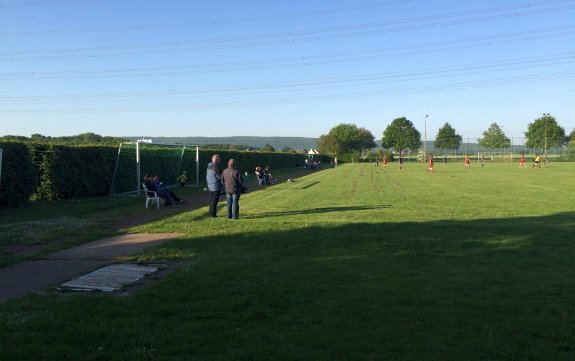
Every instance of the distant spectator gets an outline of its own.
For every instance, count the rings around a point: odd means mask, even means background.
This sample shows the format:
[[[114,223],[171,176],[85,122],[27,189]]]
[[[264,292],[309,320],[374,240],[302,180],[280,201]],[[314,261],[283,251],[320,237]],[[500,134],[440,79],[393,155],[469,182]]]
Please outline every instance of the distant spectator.
[[[267,185],[266,179],[261,169],[261,167],[257,166],[256,166],[255,170],[255,174],[256,176],[258,181],[258,185]]]
[[[277,179],[273,177],[271,173],[269,171],[269,166],[266,166],[262,171],[263,174],[267,184],[274,184]]]

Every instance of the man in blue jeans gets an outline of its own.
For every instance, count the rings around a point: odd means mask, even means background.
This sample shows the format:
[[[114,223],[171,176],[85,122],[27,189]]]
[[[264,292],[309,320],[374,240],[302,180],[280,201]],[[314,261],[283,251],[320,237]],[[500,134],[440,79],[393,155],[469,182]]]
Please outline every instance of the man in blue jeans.
[[[226,193],[227,201],[227,219],[239,219],[239,200],[241,192],[242,184],[242,177],[238,170],[235,167],[235,160],[231,158],[228,162],[228,167],[223,171],[222,176],[222,183],[224,184]]]

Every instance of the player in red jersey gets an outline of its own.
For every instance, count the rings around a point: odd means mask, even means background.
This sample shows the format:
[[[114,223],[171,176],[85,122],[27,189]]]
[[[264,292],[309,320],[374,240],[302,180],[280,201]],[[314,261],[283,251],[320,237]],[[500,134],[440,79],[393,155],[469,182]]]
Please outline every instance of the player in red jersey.
[[[387,166],[388,161],[387,156],[388,155],[384,155],[383,162],[383,167],[386,168]]]
[[[433,155],[429,155],[428,160],[428,172],[433,172]]]
[[[469,155],[466,155],[465,162],[465,166],[466,168],[470,168],[470,160]]]
[[[525,158],[523,154],[522,154],[520,158],[519,167],[521,168],[523,165],[524,169],[526,167]]]

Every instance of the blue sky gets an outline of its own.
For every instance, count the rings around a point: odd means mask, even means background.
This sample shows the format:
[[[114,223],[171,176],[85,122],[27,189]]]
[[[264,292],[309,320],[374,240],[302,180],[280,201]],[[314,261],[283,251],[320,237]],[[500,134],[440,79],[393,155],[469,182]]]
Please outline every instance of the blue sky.
[[[423,133],[426,113],[428,138],[432,138],[447,121],[465,138],[477,138],[495,121],[512,137],[522,137],[528,123],[548,112],[570,133],[575,127],[575,0],[511,1],[440,1],[415,0],[303,1],[192,1],[176,0],[131,2],[118,0],[0,0],[0,134],[27,135],[38,133],[55,136],[92,132],[104,135],[191,136],[320,136],[339,123],[353,123],[370,130],[379,140],[385,127],[395,118],[405,116]]]

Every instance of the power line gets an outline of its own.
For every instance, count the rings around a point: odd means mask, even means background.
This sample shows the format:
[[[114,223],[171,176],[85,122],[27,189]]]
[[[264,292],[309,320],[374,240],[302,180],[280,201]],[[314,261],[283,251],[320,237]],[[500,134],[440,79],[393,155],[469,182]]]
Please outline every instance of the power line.
[[[19,2],[11,4],[10,3],[0,4],[0,9],[4,9],[24,7],[36,7],[40,6],[63,5],[71,5],[87,3],[101,2],[105,0],[51,0],[47,1],[37,1]]]
[[[278,14],[265,16],[240,18],[234,18],[219,20],[214,20],[199,22],[172,23],[153,25],[131,26],[104,27],[49,30],[31,31],[9,32],[0,32],[0,36],[29,36],[52,35],[64,35],[88,33],[132,32],[137,31],[157,30],[198,27],[226,25],[240,23],[247,23],[296,18],[356,11],[371,9],[399,4],[419,2],[424,0],[400,0],[396,1],[391,1],[372,3],[361,5],[343,7],[314,11],[291,13]],[[75,1],[71,0],[63,0],[60,2],[65,2],[104,1],[102,0],[79,0]]]
[[[146,77],[206,73],[212,73],[283,68],[319,65],[356,61],[361,61],[408,55],[417,55],[486,46],[491,46],[544,39],[571,36],[575,34],[575,25],[564,26],[486,36],[466,38],[448,41],[435,42],[350,52],[343,52],[311,56],[300,56],[296,57],[241,61],[186,66],[166,67],[105,69],[81,71],[20,72],[6,73],[0,73],[0,79],[11,80],[73,79],[92,78]]]
[[[148,91],[92,93],[78,94],[45,95],[27,96],[8,96],[0,99],[0,103],[10,104],[19,103],[44,102],[65,102],[102,100],[107,101],[123,101],[127,99],[150,98],[158,99],[162,97],[173,99],[178,96],[199,98],[228,95],[239,95],[265,93],[272,91],[276,92],[326,89],[340,87],[372,85],[393,82],[401,82],[484,73],[488,72],[514,70],[546,66],[567,64],[575,62],[575,53],[565,53],[561,54],[550,54],[543,56],[524,58],[495,62],[486,62],[454,66],[426,69],[414,69],[402,72],[369,74],[359,76],[317,79],[306,81],[248,85],[235,87],[223,87],[207,89],[180,89]]]
[[[112,113],[135,112],[149,112],[187,110],[216,109],[292,104],[324,102],[337,100],[376,97],[384,95],[388,96],[409,95],[432,92],[501,86],[549,80],[570,78],[575,76],[575,71],[556,72],[536,74],[476,81],[470,82],[451,83],[427,86],[369,91],[303,97],[262,99],[257,100],[219,103],[188,105],[171,105],[118,107],[70,108],[22,109],[6,109],[2,111],[7,114],[38,114],[61,113]]]
[[[359,24],[341,27],[335,27],[293,32],[240,36],[190,41],[168,42],[149,44],[143,44],[97,47],[23,51],[17,52],[0,52],[0,60],[27,60],[94,57],[153,54],[229,49],[277,45],[365,36],[387,33],[418,30],[496,20],[564,11],[574,9],[575,5],[568,5],[552,8],[520,11],[472,18],[459,19],[418,25],[404,25],[390,28],[366,30],[382,26],[382,22],[376,23]],[[492,12],[503,7],[475,10],[476,13],[487,12]],[[523,7],[534,8],[534,4],[547,3],[546,2],[524,4]],[[573,0],[555,0],[554,2],[573,2]],[[461,16],[452,14],[451,16],[456,17]],[[342,31],[349,31],[351,32],[338,33]]]

